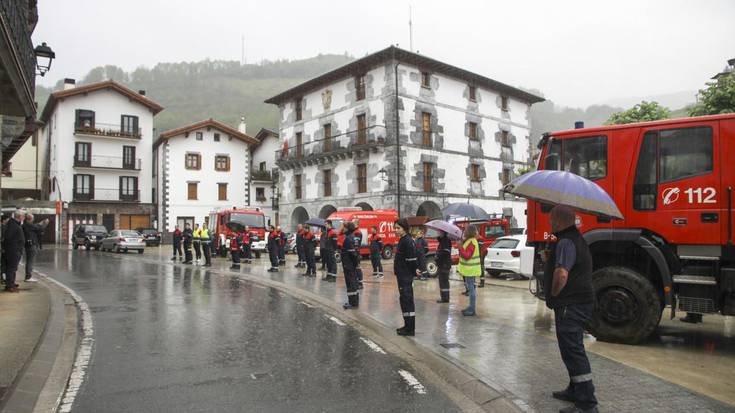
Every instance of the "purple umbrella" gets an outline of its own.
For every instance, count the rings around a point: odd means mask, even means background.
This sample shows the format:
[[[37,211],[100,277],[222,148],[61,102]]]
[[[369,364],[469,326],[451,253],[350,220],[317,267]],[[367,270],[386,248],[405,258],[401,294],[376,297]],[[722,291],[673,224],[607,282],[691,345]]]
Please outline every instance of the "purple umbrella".
[[[604,189],[592,181],[570,172],[551,170],[541,170],[525,174],[515,179],[504,187],[503,191],[521,197],[544,203],[558,205],[565,205],[584,213],[613,218],[623,219],[623,216],[613,200]]]
[[[463,231],[458,227],[448,222],[440,220],[433,220],[423,224],[427,227],[437,230],[445,232],[452,238],[457,239],[461,239]]]

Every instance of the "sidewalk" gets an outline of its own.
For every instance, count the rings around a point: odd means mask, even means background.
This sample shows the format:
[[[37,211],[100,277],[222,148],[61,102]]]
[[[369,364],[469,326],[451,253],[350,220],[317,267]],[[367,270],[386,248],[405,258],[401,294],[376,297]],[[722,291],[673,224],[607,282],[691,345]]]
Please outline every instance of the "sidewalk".
[[[414,283],[417,318],[417,334],[413,340],[476,376],[494,388],[504,392],[520,406],[530,411],[556,411],[567,404],[550,398],[550,393],[567,385],[568,377],[562,363],[553,331],[553,315],[542,302],[519,290],[528,287],[527,281],[490,280],[487,288],[478,290],[478,317],[464,317],[459,313],[468,300],[461,295],[463,287],[460,281],[452,281],[451,305],[434,303],[438,296],[436,280]],[[732,412],[733,407],[597,354],[589,353],[602,412],[692,412]],[[302,270],[293,268],[294,262],[289,255],[287,266],[278,273],[267,273],[265,260],[256,260],[252,265],[243,265],[239,272],[229,271],[230,262],[223,259],[215,259],[211,270],[223,274],[243,274],[271,279],[318,295],[326,300],[341,303],[345,300],[345,288],[341,276],[336,284],[323,282],[319,278],[315,279],[299,276]],[[401,320],[395,279],[387,263],[385,279],[378,281],[372,279],[364,261],[365,288],[361,293],[360,311],[387,326],[401,326]],[[170,265],[167,248],[159,252],[147,252],[144,259]],[[533,316],[515,310],[521,306],[535,308]],[[182,267],[205,272],[204,267],[176,265]]]
[[[51,312],[51,299],[48,287],[42,282],[31,283],[23,282],[21,273],[20,282],[20,293],[14,293],[0,292],[0,409],[5,403],[9,395],[8,391],[33,355],[37,345],[42,337]]]

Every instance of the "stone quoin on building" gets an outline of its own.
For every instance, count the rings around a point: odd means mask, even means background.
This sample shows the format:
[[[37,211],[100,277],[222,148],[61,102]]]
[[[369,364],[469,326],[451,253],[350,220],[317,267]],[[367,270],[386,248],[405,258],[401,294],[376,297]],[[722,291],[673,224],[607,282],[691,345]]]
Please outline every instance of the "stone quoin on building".
[[[524,225],[525,201],[501,193],[502,186],[511,180],[518,170],[529,165],[530,106],[544,98],[485,77],[415,53],[391,46],[305,82],[268,99],[266,103],[278,105],[280,113],[279,130],[281,146],[275,155],[279,173],[279,216],[281,224],[291,228],[311,217],[326,217],[341,207],[361,207],[366,210],[382,208],[397,208],[402,216],[421,215],[438,218],[447,203],[469,201],[482,207],[490,213],[503,213],[516,225]]]

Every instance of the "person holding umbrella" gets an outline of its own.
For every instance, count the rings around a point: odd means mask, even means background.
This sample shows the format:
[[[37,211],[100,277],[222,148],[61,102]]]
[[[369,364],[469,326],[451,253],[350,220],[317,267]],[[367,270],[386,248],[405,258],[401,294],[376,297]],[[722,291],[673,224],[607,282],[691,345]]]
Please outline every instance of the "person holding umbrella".
[[[240,269],[240,251],[242,240],[242,233],[238,230],[230,240],[230,251],[231,255],[232,263],[231,269]]]
[[[439,235],[437,239],[438,243],[436,254],[436,261],[438,268],[438,280],[439,284],[440,298],[436,303],[448,303],[450,300],[450,294],[449,275],[452,263],[451,256],[452,243],[447,233],[443,231],[437,231]]]
[[[412,238],[409,234],[410,226],[406,219],[402,218],[395,222],[395,230],[400,239],[396,248],[396,253],[394,259],[394,270],[397,280],[399,292],[399,301],[404,321],[404,326],[396,330],[397,334],[401,336],[415,336],[415,306],[413,294],[413,282],[417,269],[416,247]]]
[[[480,259],[481,254],[477,240],[477,226],[470,224],[465,228],[463,241],[459,248],[459,258],[458,271],[465,281],[469,298],[469,306],[462,311],[463,316],[474,316],[476,307],[476,298],[475,279],[479,277],[481,272]]]
[[[382,238],[378,234],[378,228],[374,226],[371,229],[371,234],[368,240],[369,245],[370,249],[370,256],[372,267],[373,273],[373,277],[378,278],[383,278],[383,269],[381,259],[381,254],[383,247]]]

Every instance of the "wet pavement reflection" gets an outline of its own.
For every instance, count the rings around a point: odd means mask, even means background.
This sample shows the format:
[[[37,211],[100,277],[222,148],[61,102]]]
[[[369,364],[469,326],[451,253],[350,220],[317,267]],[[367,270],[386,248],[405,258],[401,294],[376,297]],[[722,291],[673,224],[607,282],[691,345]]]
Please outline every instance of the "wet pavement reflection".
[[[414,283],[417,312],[417,335],[414,340],[464,366],[490,384],[515,397],[518,404],[534,411],[555,411],[566,404],[550,398],[550,392],[564,387],[568,380],[560,358],[554,335],[553,313],[527,292],[528,281],[492,280],[493,284],[478,290],[478,316],[467,318],[459,313],[468,300],[459,294],[463,289],[461,282],[453,281],[451,304],[437,305],[438,289],[436,280]],[[710,316],[700,325],[685,324],[677,320],[664,320],[655,337],[643,345],[630,346],[599,342],[589,335],[586,339],[602,411],[658,411],[675,412],[708,411],[735,411],[735,383],[732,379],[735,368],[735,340],[733,336],[732,317]],[[385,262],[386,276],[382,281],[373,281],[367,264],[362,262],[367,284],[361,294],[361,311],[387,325],[399,326],[401,322],[395,282],[389,262]],[[238,273],[287,283],[340,303],[345,300],[345,290],[342,277],[334,284],[299,276],[300,271],[293,268],[294,261],[290,256],[288,264],[280,273],[266,273],[267,263],[262,259],[249,266],[245,264]],[[119,255],[109,257],[109,262],[126,268],[129,261],[142,261],[160,264],[163,268],[196,274],[210,274],[208,285],[230,279],[229,261],[216,259],[212,270],[169,263],[168,248],[150,248],[143,257]],[[200,313],[194,310],[202,305],[197,289],[204,288],[205,282],[198,286],[189,285],[186,294],[177,294],[165,301],[186,300],[187,312]],[[87,266],[86,251],[58,251],[53,259],[62,254],[76,266]],[[203,294],[209,300],[222,300],[222,294]],[[182,289],[188,278],[183,276]],[[139,284],[145,277],[135,279]],[[178,276],[174,272],[171,283]]]
[[[334,322],[322,311],[275,290],[245,281],[232,274],[219,274],[192,267],[175,266],[134,255],[118,255],[60,249],[43,251],[39,258],[38,269],[74,289],[89,305],[95,325],[95,347],[87,378],[74,404],[74,412],[125,412],[244,411],[295,412],[356,411],[445,412],[458,410],[444,394],[416,374],[419,385],[408,383],[400,371],[411,372],[412,368],[398,357],[377,352],[366,344],[357,330]]]

